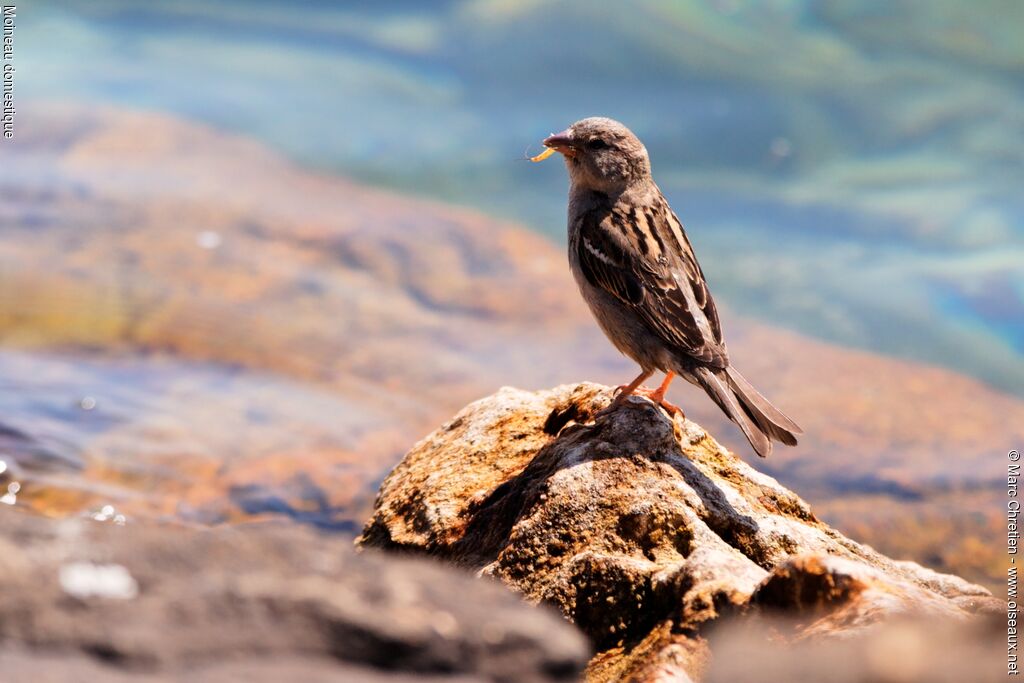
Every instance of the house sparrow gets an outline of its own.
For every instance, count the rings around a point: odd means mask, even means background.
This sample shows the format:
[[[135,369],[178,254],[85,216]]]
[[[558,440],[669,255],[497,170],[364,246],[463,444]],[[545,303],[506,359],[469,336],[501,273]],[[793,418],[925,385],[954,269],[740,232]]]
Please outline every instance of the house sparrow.
[[[583,296],[604,333],[617,348],[640,365],[641,373],[620,391],[605,412],[614,410],[630,395],[644,395],[673,414],[682,412],[665,399],[665,393],[676,374],[701,387],[742,431],[757,454],[764,457],[771,453],[773,440],[796,446],[796,434],[803,433],[799,426],[764,398],[731,366],[716,308],[703,274],[681,224],[653,180],[647,149],[629,129],[611,118],[587,118],[542,141],[545,147],[563,154],[570,178],[568,213],[569,265]],[[656,391],[640,387],[657,370],[667,374]]]

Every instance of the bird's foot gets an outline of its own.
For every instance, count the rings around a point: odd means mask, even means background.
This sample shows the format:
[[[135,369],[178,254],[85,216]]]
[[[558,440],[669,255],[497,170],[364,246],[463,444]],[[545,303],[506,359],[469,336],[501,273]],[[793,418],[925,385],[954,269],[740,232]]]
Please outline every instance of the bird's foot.
[[[628,393],[624,393],[627,387],[619,386],[614,391],[614,397],[610,404],[593,415],[595,419],[603,417],[615,411],[625,400],[632,392]]]
[[[631,396],[640,396],[646,398],[662,408],[671,416],[677,415],[685,419],[685,415],[681,408],[666,399],[663,387],[656,389],[651,389],[644,387],[631,387],[627,385],[620,385],[614,389],[614,398],[608,406],[597,413],[594,417],[600,417],[611,413],[624,403]]]
[[[644,387],[640,387],[633,392],[634,395],[641,396],[649,400],[663,408],[670,416],[679,416],[685,419],[685,415],[681,408],[665,399],[665,392],[663,387],[653,390]]]
[[[613,395],[617,401],[623,392],[626,392],[626,396],[622,396],[623,399],[629,395],[637,394],[643,391],[653,391],[645,388],[638,389],[635,385],[617,385],[613,391]]]

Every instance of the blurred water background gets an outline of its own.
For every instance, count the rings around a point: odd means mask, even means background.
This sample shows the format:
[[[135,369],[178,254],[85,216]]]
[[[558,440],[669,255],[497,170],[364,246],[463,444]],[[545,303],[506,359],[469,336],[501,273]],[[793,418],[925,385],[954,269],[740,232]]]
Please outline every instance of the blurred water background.
[[[296,3],[168,0],[147,2],[53,0],[22,5],[19,40],[20,97],[100,102],[169,111],[260,139],[304,164],[512,218],[556,240],[564,239],[564,173],[557,160],[537,168],[521,161],[543,136],[589,114],[616,117],[637,131],[651,151],[657,179],[688,227],[718,297],[739,312],[843,344],[945,365],[1024,396],[1024,40],[1024,5],[1010,0],[911,2],[905,1],[801,0],[609,3],[520,1]]]

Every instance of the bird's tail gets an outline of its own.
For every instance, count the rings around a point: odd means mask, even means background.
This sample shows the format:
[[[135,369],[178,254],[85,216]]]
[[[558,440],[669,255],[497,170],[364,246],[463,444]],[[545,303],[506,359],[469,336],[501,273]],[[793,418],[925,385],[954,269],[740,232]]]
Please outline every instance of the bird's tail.
[[[733,368],[719,369],[701,367],[693,371],[700,384],[713,400],[742,431],[757,454],[765,458],[771,453],[773,440],[791,446],[797,445],[796,435],[804,433],[797,424],[774,406],[745,380],[741,374]]]

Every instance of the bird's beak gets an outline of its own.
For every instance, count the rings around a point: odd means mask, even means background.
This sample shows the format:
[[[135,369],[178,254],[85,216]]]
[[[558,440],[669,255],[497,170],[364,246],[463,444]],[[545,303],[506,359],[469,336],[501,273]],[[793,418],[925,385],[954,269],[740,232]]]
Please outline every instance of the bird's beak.
[[[571,131],[568,129],[560,133],[554,134],[546,138],[542,143],[546,147],[552,149],[566,156],[573,157],[576,152],[576,143]]]

